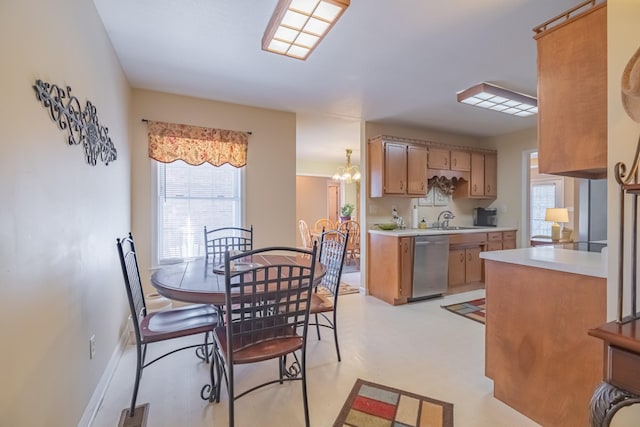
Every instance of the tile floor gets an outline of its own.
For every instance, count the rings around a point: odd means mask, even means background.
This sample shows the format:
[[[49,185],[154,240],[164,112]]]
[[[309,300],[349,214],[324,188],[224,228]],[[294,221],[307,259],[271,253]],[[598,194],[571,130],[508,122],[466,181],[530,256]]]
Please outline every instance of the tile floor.
[[[360,378],[449,402],[454,403],[454,422],[457,427],[525,427],[538,425],[492,397],[492,381],[484,376],[484,325],[446,311],[439,306],[484,296],[484,290],[470,292],[394,307],[372,297],[356,294],[341,296],[339,308],[339,332],[343,361],[338,363],[330,334],[326,333],[320,342],[310,335],[308,357],[308,377],[311,424],[316,427],[332,426],[356,379]],[[150,402],[149,427],[202,426],[227,426],[227,401],[224,394],[220,404],[209,403],[200,399],[200,390],[208,377],[208,366],[197,360],[190,350],[170,356],[146,369],[142,379],[138,403]],[[245,396],[236,402],[236,426],[299,426],[304,425],[300,382],[268,387]],[[116,427],[122,409],[128,406],[134,377],[135,347],[128,345],[118,365],[92,427]],[[238,390],[276,374],[276,365],[270,361],[261,365],[237,368]],[[344,282],[359,285],[359,272],[343,276]],[[149,346],[149,356],[154,355],[154,346]]]

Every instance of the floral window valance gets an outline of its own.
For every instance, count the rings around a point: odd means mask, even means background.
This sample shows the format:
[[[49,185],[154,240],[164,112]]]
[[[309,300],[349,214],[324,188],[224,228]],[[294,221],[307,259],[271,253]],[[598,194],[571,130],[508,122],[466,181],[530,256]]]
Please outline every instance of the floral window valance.
[[[248,133],[235,131],[161,122],[147,121],[149,146],[149,157],[163,163],[169,163],[179,159],[191,165],[200,165],[206,162],[216,166],[220,166],[227,163],[235,167],[242,167],[246,165],[247,159]]]

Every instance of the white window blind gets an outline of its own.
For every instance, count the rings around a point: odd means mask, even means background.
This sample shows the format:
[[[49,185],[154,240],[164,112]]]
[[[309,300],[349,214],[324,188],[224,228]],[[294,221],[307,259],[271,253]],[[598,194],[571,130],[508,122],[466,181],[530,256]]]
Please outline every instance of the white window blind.
[[[560,206],[559,200],[562,193],[562,180],[552,180],[541,182],[532,182],[531,187],[531,199],[530,203],[531,209],[531,236],[551,236],[551,229],[552,223],[545,220],[546,209]]]
[[[215,167],[207,163],[197,166],[189,165],[180,160],[170,163],[156,163],[156,176],[157,182],[156,207],[157,215],[156,224],[157,260],[158,264],[205,256],[203,229],[205,225],[210,229],[226,226],[242,226],[242,169],[233,167],[226,164],[220,167]]]

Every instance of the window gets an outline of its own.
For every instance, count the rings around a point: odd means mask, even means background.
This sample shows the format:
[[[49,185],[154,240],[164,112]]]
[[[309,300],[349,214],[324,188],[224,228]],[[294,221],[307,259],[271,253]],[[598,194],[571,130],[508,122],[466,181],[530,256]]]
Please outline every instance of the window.
[[[156,207],[155,236],[156,240],[155,257],[155,264],[159,264],[192,258],[206,256],[202,229],[205,225],[210,229],[226,226],[242,226],[243,210],[243,168],[236,168],[227,164],[217,167],[207,163],[197,166],[191,166],[180,160],[170,163],[162,163],[154,161],[156,192],[155,203]]]
[[[563,183],[561,179],[552,179],[550,180],[537,180],[531,183],[531,235],[551,236],[551,229],[552,223],[545,220],[546,208],[561,207],[562,191]]]

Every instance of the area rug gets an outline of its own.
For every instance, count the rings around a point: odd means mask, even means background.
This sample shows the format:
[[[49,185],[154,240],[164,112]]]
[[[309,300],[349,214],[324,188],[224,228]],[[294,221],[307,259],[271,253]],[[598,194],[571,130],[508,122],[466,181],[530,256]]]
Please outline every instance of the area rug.
[[[358,379],[332,427],[453,427],[453,404],[367,381]]]
[[[341,283],[339,289],[339,295],[343,295],[359,293],[359,289],[356,287],[349,285],[345,283]],[[319,293],[327,296],[331,296],[329,291],[325,288],[321,286],[317,287]]]
[[[486,313],[485,306],[486,303],[485,298],[475,299],[475,300],[443,306],[441,307],[453,313],[457,314],[484,324],[485,320]]]
[[[135,408],[134,416],[132,417],[129,416],[129,408],[124,409],[121,414],[120,421],[119,419],[118,427],[145,427],[147,424],[148,415],[149,411],[149,403],[145,403]]]

